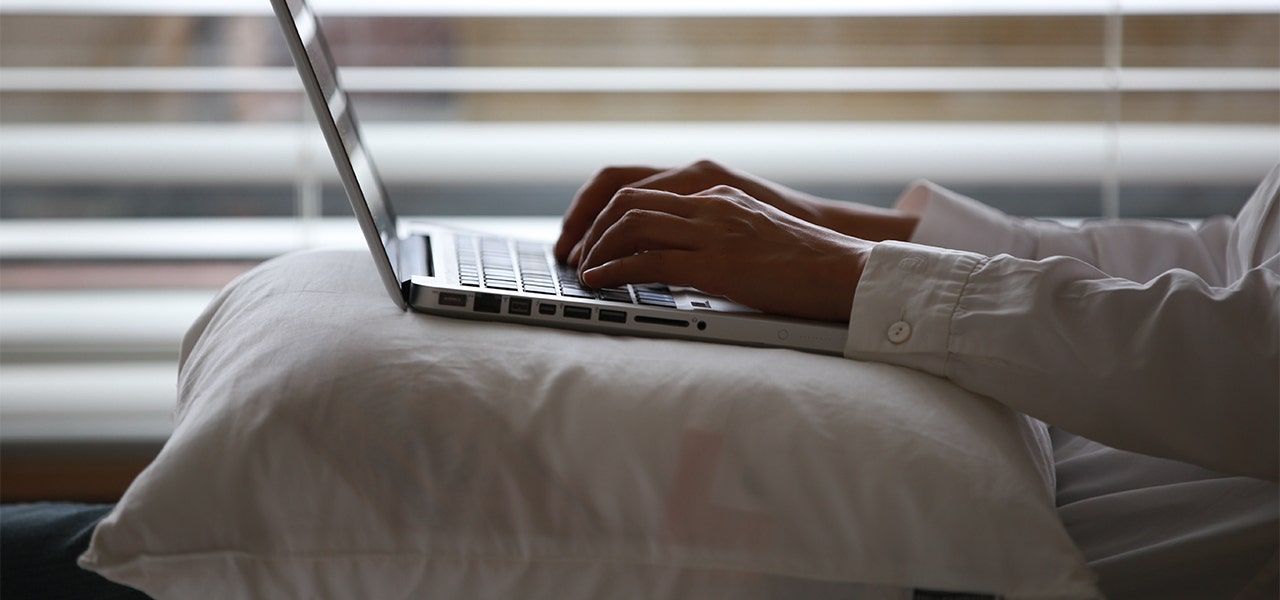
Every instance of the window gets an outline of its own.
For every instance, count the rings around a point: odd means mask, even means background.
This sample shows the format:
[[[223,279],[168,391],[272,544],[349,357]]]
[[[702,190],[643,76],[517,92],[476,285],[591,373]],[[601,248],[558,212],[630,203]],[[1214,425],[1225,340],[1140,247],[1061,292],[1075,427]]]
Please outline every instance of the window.
[[[371,149],[401,213],[470,217],[504,215],[555,219],[576,187],[598,167],[610,163],[678,164],[710,157],[821,195],[884,205],[912,178],[927,176],[1017,214],[1063,217],[1110,215],[1194,218],[1236,211],[1280,151],[1280,21],[1273,1],[1163,0],[952,3],[922,0],[843,2],[567,2],[315,0],[366,128]],[[45,436],[163,436],[181,332],[217,288],[261,260],[299,247],[361,243],[265,1],[7,0],[0,8],[0,394],[4,399],[0,432],[6,440]],[[69,407],[66,420],[48,414],[54,405]]]

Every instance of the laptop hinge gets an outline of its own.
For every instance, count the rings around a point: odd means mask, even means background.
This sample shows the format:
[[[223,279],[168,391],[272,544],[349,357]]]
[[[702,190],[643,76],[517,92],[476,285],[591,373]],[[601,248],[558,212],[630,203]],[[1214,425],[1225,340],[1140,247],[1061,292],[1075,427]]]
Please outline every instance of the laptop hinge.
[[[397,268],[401,286],[406,294],[406,298],[413,274],[421,275],[434,276],[434,265],[431,259],[430,240],[426,235],[413,235],[399,240],[398,264]]]

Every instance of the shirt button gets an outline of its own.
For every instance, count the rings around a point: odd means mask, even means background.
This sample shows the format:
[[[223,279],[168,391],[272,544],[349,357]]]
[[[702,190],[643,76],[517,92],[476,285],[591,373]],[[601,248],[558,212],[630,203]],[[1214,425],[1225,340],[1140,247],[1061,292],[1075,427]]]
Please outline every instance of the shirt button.
[[[894,344],[902,344],[910,338],[912,331],[911,325],[904,321],[899,321],[892,324],[887,331],[887,337],[890,342]]]

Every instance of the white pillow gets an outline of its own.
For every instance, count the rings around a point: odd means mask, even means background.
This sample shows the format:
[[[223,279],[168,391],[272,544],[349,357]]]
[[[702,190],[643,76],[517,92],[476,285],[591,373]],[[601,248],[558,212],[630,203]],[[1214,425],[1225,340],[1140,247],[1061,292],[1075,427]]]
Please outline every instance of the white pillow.
[[[164,449],[97,529],[80,565],[159,598],[342,598],[909,597],[912,589],[980,592],[1015,598],[1096,597],[1091,575],[1058,519],[1053,502],[1052,462],[1044,426],[937,378],[894,367],[786,351],[609,336],[440,318],[399,311],[385,295],[364,252],[328,251],[292,255],[268,262],[229,285],[192,327],[184,344],[175,431]]]

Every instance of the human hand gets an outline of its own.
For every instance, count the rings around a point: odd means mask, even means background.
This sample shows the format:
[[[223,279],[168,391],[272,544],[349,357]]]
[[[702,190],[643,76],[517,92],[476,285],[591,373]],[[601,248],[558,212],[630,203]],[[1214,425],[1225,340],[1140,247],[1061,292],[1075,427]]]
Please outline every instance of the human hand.
[[[769,312],[807,318],[837,321],[847,320],[854,295],[871,243],[802,220],[731,186],[718,186],[686,196],[666,191],[624,188],[615,192],[600,210],[579,242],[581,279],[590,287],[611,287],[628,283],[660,283],[688,286]]]
[[[895,211],[817,197],[704,159],[681,168],[667,169],[637,166],[604,168],[579,190],[566,213],[555,249],[556,259],[577,265],[582,258],[581,245],[582,238],[604,208],[621,188],[661,190],[689,196],[717,186],[726,185],[742,191],[751,197],[802,220],[855,237],[875,241],[890,239],[905,240],[909,238],[917,222],[916,217]]]
[[[668,169],[635,166],[621,167],[607,167],[599,172],[579,190],[565,216],[560,237],[555,247],[555,253],[558,259],[577,265],[581,258],[579,243],[597,216],[621,188],[651,189],[690,195],[721,185],[727,185],[743,191],[755,199],[773,206],[789,214],[811,222],[819,222],[819,216],[816,205],[821,199],[742,172],[737,171],[710,161],[702,160],[680,168]]]

